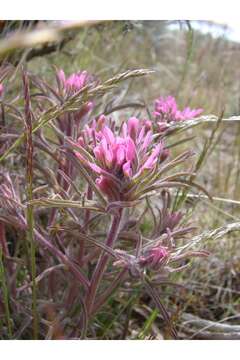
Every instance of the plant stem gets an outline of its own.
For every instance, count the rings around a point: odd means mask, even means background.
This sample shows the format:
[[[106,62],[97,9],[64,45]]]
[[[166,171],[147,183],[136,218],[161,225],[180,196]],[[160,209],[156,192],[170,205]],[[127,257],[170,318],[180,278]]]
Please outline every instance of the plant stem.
[[[89,285],[89,283],[86,277],[75,264],[74,262],[73,262],[63,253],[51,243],[46,239],[35,229],[34,232],[36,238],[42,247],[47,249],[50,253],[60,260],[62,263],[66,265],[66,266],[76,278],[85,288],[86,289],[88,289]]]
[[[143,328],[140,332],[138,336],[136,337],[140,340],[144,340],[148,334],[151,329],[152,325],[156,319],[157,317],[159,312],[158,309],[155,308],[145,322]]]
[[[27,74],[23,71],[23,85],[25,105],[25,116],[26,138],[26,147],[27,167],[26,171],[27,185],[27,199],[29,203],[33,198],[33,150],[32,127],[32,119],[30,98],[29,85]],[[33,207],[28,203],[26,210],[27,226],[27,235],[30,246],[31,269],[32,285],[32,302],[33,324],[33,337],[36,341],[38,338],[38,326],[37,299],[37,285],[35,280],[36,276],[36,252],[34,238],[34,220]]]
[[[0,280],[2,287],[3,295],[3,299],[6,315],[7,326],[8,330],[8,334],[10,339],[12,338],[12,331],[11,320],[10,315],[8,298],[9,298],[8,290],[6,282],[4,266],[2,257],[3,251],[2,253],[2,248],[0,245]]]
[[[121,270],[114,280],[112,282],[108,288],[101,294],[100,295],[98,299],[94,305],[91,312],[91,316],[92,316],[97,312],[98,312],[102,305],[112,296],[116,289],[118,289],[118,288],[126,276],[128,270],[124,268],[125,269]]]
[[[39,339],[38,338],[38,323],[37,302],[37,294],[36,273],[36,250],[34,240],[34,234],[33,230],[34,224],[33,210],[31,205],[28,205],[27,210],[27,216],[28,228],[27,232],[28,234],[28,238],[30,242],[30,246],[31,266],[32,288],[32,301],[33,323],[33,335],[35,340]]]
[[[9,256],[9,253],[6,239],[5,230],[5,226],[3,222],[0,222],[0,246],[2,247],[2,251],[5,256]]]
[[[86,300],[86,305],[88,313],[89,314],[91,313],[92,307],[95,301],[97,291],[106,268],[109,257],[109,255],[104,252],[101,255],[95,268],[90,285]],[[120,209],[117,214],[113,216],[112,222],[110,228],[106,242],[106,245],[112,248],[114,245],[119,233],[120,229],[120,225],[122,217],[122,213],[123,211],[124,210]]]
[[[78,256],[78,261],[80,266],[84,265],[83,264],[84,253],[85,247],[85,241],[86,240],[82,239],[80,244],[80,248]],[[87,235],[88,232],[88,225],[90,218],[90,211],[88,210],[85,211],[84,224],[84,230]],[[87,199],[90,200],[92,199],[92,196],[93,194],[91,186],[88,183],[87,188]]]

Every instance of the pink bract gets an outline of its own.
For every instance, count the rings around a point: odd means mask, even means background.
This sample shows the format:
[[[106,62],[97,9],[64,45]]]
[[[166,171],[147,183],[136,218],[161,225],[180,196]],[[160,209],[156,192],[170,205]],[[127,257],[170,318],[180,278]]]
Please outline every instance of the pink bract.
[[[90,82],[92,81],[92,77],[89,75],[87,71],[80,71],[76,73],[71,74],[70,76],[66,78],[66,76],[63,70],[59,70],[57,74],[58,78],[64,89],[68,92],[74,93],[75,92],[81,89],[85,86]]]
[[[155,110],[153,114],[158,122],[160,132],[164,132],[167,128],[167,124],[173,122],[183,121],[191,119],[196,117],[200,115],[203,111],[203,109],[191,109],[187,107],[181,111],[178,108],[175,98],[171,96],[169,96],[165,98],[161,97],[155,100]]]
[[[0,95],[1,97],[4,91],[4,87],[3,84],[0,83]]]
[[[153,135],[151,130],[144,126],[140,120],[133,117],[123,124],[120,133],[116,135],[105,123],[104,119],[100,117],[101,123],[99,127],[97,123],[93,122],[92,127],[86,126],[80,137],[77,145],[80,151],[76,152],[76,156],[89,168],[97,175],[96,183],[103,192],[112,200],[123,200],[125,193],[132,182],[137,181],[143,174],[151,172],[155,167],[160,158],[166,158],[166,152],[162,141],[156,145],[152,146]],[[86,149],[88,149],[89,157],[86,156]],[[96,128],[101,128],[98,132]]]

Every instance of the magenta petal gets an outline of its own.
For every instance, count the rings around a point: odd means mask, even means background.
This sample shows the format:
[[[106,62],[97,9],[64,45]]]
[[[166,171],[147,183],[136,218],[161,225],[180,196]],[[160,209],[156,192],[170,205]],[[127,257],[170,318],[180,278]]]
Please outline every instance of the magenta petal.
[[[132,172],[131,165],[130,161],[128,161],[123,165],[122,170],[123,168],[123,172],[126,177],[130,177],[132,176]]]
[[[125,159],[125,150],[123,146],[119,145],[117,149],[116,156],[117,165],[120,166],[121,166]]]
[[[105,161],[104,160],[104,155],[101,147],[100,146],[96,146],[93,151],[96,158],[98,160],[101,162]]]
[[[186,107],[182,112],[178,109],[176,101],[174,97],[170,96],[169,96],[165,98],[161,97],[159,99],[155,100],[155,110],[153,114],[156,118],[162,122],[164,121],[168,123],[174,121],[181,121],[188,120],[197,116],[202,113],[203,109],[192,109],[188,107]]]
[[[152,132],[150,129],[147,133],[143,143],[142,148],[144,150],[149,146],[152,140]]]
[[[86,104],[87,112],[88,112],[92,110],[94,106],[93,102],[89,102]]]
[[[156,162],[159,154],[161,150],[163,147],[163,145],[162,144],[158,144],[154,149],[149,157],[142,167],[142,171],[144,169],[152,169]]]
[[[135,159],[136,153],[136,148],[134,143],[132,139],[130,138],[128,138],[126,142],[126,157],[127,161],[131,161]]]
[[[98,119],[97,120],[96,127],[97,125],[97,130],[100,131],[101,131],[105,124],[106,120],[106,119],[105,115],[100,115]]]
[[[66,80],[64,71],[61,69],[57,72],[57,76],[60,81],[62,84],[63,85],[65,85],[65,82]]]
[[[137,144],[139,145],[142,141],[145,134],[146,127],[144,125],[141,129],[137,138]]]
[[[127,128],[128,126],[128,134],[135,142],[136,138],[138,132],[139,126],[139,120],[135,117],[131,117],[128,121]]]
[[[107,126],[105,126],[102,131],[103,134],[108,144],[114,144],[115,142],[115,138],[113,133],[109,127]]]
[[[0,83],[0,95],[1,97],[4,91],[4,87],[3,84]]]
[[[108,168],[111,168],[113,165],[113,153],[111,148],[107,150],[104,155],[105,155],[105,161]]]
[[[194,109],[193,111],[193,115],[192,113],[193,117],[199,116],[203,111],[203,109],[199,108],[201,109]]]

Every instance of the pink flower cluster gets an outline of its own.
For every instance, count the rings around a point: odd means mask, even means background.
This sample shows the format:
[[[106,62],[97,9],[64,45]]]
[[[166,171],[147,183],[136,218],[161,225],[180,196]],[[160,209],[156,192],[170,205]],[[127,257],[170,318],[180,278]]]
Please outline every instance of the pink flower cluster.
[[[86,72],[88,71],[79,71],[81,72],[71,74],[67,79],[64,72],[61,68],[61,70],[59,70],[57,75],[59,80],[63,87],[67,92],[72,93],[76,92],[81,89],[85,86],[90,82],[92,81],[92,77]]]
[[[144,251],[142,255],[138,256],[132,255],[128,253],[124,250],[117,249],[116,254],[118,255],[118,259],[114,262],[114,266],[125,268],[129,270],[132,276],[137,276],[143,269],[147,269],[155,271],[160,269],[164,267],[168,262],[171,256],[171,251],[167,247],[160,245],[156,245]]]
[[[167,248],[163,246],[155,246],[157,247],[153,247],[147,251],[146,251],[144,255],[139,258],[138,262],[141,268],[142,267],[147,267],[152,269],[153,270],[158,270],[161,265],[165,265],[169,257],[169,252]]]
[[[146,175],[154,169],[158,161],[162,161],[168,156],[168,152],[164,148],[163,141],[152,147],[153,136],[152,131],[142,124],[140,120],[134,117],[130,118],[127,122],[123,124],[119,135],[115,135],[111,128],[105,124],[104,117],[100,117],[100,123],[94,123],[92,127],[86,127],[78,141],[79,152],[76,152],[76,156],[90,169],[97,175],[96,183],[101,190],[106,194],[108,198],[114,201],[125,200],[132,185],[139,181],[142,175]]]
[[[155,110],[153,114],[158,122],[159,127],[160,131],[164,131],[166,128],[166,124],[171,122],[175,122],[187,120],[191,119],[200,115],[203,111],[203,109],[191,109],[187,107],[181,111],[178,109],[176,101],[174,97],[170,96],[169,96],[165,98],[163,97],[159,97],[161,98],[155,100]]]
[[[57,77],[60,89],[64,92],[62,93],[67,96],[72,95],[87,85],[93,83],[93,76],[89,75],[87,71],[81,71],[77,73],[73,73],[67,78],[63,70],[59,70],[57,73]],[[82,105],[78,110],[73,113],[74,124],[73,125],[70,118],[66,119],[66,115],[60,118],[60,127],[61,131],[70,136],[73,131],[73,126],[77,129],[75,132],[78,136],[80,127],[89,120],[88,115],[93,109],[94,105],[90,100],[88,102]]]

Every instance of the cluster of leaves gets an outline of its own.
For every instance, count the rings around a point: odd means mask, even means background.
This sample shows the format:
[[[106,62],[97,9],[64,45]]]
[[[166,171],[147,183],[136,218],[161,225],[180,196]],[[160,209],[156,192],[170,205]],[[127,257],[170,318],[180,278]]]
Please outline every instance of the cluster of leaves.
[[[0,304],[1,338],[14,338],[69,339],[94,337],[94,319],[111,297],[126,286],[133,288],[141,283],[141,289],[149,294],[165,320],[172,336],[177,337],[176,331],[154,285],[166,280],[171,273],[184,270],[192,256],[207,256],[206,251],[190,251],[186,246],[192,235],[194,228],[179,210],[178,201],[172,201],[172,189],[185,189],[196,188],[206,192],[196,181],[191,160],[195,153],[190,149],[174,158],[168,146],[168,139],[174,132],[174,122],[185,121],[200,114],[201,110],[178,110],[174,98],[158,99],[149,120],[140,116],[116,122],[112,109],[110,118],[101,110],[103,95],[128,78],[151,74],[150,70],[134,70],[123,73],[103,82],[84,71],[66,77],[62,70],[56,72],[56,84],[50,84],[25,70],[21,71],[22,87],[15,97],[13,89],[13,69],[9,66],[3,66],[0,73],[1,119],[0,152],[1,167],[0,194]],[[142,224],[149,215],[151,219],[149,231],[144,231]]]

